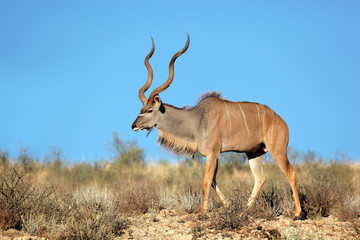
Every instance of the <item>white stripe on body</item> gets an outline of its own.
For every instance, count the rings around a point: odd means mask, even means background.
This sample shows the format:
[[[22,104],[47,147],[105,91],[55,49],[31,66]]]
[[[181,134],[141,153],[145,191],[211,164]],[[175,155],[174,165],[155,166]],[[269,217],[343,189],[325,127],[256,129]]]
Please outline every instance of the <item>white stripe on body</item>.
[[[271,110],[273,119],[272,124],[271,137],[271,142],[273,139],[272,140],[273,137],[274,123],[275,118],[274,120],[274,112],[272,111]]]
[[[246,119],[245,114],[241,107],[239,103],[237,103],[242,113],[244,120],[245,125],[247,130],[247,133],[250,139],[250,134]]]
[[[260,116],[260,112],[259,108],[257,104],[255,104],[255,105],[257,109],[258,118],[259,124],[258,126],[259,130],[259,135],[261,138],[261,134],[260,121],[261,123]]]
[[[228,110],[227,104],[222,98],[223,103],[224,102],[227,114],[229,118],[230,122],[230,129],[232,129],[231,122],[231,118],[230,114]]]

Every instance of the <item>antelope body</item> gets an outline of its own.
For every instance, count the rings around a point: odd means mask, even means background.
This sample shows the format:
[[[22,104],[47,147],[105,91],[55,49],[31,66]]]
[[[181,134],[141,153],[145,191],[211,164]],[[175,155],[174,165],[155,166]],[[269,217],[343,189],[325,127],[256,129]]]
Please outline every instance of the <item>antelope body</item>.
[[[160,130],[158,142],[163,148],[171,150],[177,154],[183,154],[192,155],[197,152],[206,157],[206,166],[204,182],[205,191],[202,212],[205,216],[207,209],[210,186],[212,185],[225,207],[229,205],[216,183],[216,177],[218,162],[218,157],[221,152],[233,151],[238,152],[245,152],[249,160],[249,164],[255,180],[254,188],[247,204],[247,208],[251,206],[265,181],[265,177],[262,166],[262,157],[268,151],[278,164],[287,177],[292,188],[295,202],[295,219],[300,219],[301,210],[296,183],[296,174],[289,162],[287,156],[287,148],[289,137],[288,127],[285,121],[271,109],[265,105],[249,102],[234,102],[223,99],[219,93],[213,92],[205,94],[196,106],[190,109],[178,108],[162,102],[158,94],[168,88],[174,78],[174,63],[177,57],[184,53],[189,45],[189,35],[185,47],[174,55],[169,64],[169,78],[164,84],[154,90],[147,99],[143,93],[150,87],[152,80],[152,70],[148,61],[154,51],[154,40],[151,52],[145,57],[145,64],[149,72],[147,82],[139,91],[139,97],[143,104],[140,114],[132,125],[132,130],[150,130],[154,127]]]

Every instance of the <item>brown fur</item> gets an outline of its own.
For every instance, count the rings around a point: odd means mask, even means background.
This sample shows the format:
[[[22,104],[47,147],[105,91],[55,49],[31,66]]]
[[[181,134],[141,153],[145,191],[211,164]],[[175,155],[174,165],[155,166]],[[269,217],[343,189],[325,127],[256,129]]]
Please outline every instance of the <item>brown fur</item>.
[[[177,137],[161,130],[159,130],[159,135],[158,142],[164,150],[171,151],[175,154],[178,155],[186,155],[190,157],[194,157],[193,156],[197,150],[198,146],[197,146],[196,142],[190,142]]]

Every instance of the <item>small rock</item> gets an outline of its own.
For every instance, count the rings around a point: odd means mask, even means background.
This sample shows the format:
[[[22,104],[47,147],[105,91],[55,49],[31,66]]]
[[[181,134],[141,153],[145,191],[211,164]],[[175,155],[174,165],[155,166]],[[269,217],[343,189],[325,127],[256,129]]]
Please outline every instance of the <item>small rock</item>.
[[[190,234],[185,234],[187,235],[183,235],[182,234],[181,239],[186,240],[192,240],[193,238],[194,237]]]
[[[129,239],[132,237],[127,233],[123,233],[125,234],[121,235],[121,239]]]

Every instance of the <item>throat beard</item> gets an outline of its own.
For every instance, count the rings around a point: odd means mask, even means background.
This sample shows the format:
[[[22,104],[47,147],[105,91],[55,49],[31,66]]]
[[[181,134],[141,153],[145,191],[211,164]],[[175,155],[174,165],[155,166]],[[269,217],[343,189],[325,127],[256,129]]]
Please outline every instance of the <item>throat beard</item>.
[[[149,135],[152,131],[154,127],[155,126],[151,127],[152,128],[148,129],[146,137],[150,136]]]
[[[192,142],[184,140],[162,130],[159,130],[159,134],[158,143],[163,149],[174,153],[176,155],[186,155],[190,157],[194,157],[193,156],[197,150],[198,146],[197,146],[196,142]]]

